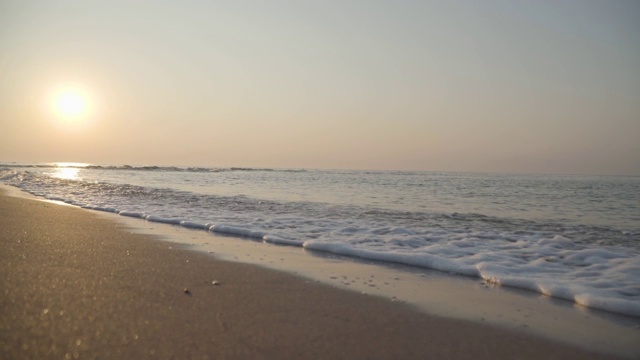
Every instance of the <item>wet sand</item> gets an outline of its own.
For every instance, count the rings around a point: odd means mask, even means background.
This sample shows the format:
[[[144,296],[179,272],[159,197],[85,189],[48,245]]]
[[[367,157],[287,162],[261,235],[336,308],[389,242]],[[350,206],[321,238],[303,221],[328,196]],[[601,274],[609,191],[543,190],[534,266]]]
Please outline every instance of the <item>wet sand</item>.
[[[175,244],[170,247],[148,235],[133,233],[126,226],[81,209],[0,194],[0,359],[65,358],[298,359],[302,358],[341,359],[603,359],[616,357],[587,351],[524,333],[476,323],[423,314],[408,306],[385,299],[337,289],[295,276],[250,265],[218,260]]]

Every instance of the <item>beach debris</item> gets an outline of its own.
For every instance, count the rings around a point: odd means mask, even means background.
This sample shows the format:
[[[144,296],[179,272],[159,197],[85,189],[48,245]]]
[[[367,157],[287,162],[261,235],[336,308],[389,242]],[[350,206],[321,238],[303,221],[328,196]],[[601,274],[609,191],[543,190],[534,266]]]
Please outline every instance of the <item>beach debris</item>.
[[[190,295],[191,294],[188,288],[184,288],[184,293],[188,295]]]
[[[220,284],[218,281],[214,280],[210,283],[215,286],[221,285]]]

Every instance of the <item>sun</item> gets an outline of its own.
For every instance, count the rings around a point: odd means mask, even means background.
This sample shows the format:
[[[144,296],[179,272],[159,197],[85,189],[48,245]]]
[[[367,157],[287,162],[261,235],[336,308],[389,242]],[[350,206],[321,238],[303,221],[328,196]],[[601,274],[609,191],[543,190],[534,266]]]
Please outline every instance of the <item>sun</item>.
[[[54,112],[61,118],[69,120],[75,120],[87,116],[89,111],[89,102],[87,97],[83,91],[79,89],[69,88],[59,90],[54,96],[53,101]]]
[[[45,94],[44,111],[45,116],[56,129],[65,133],[78,134],[84,134],[94,128],[99,119],[99,99],[94,89],[87,83],[64,81],[52,85]]]
[[[57,90],[53,95],[52,104],[54,112],[59,119],[70,121],[74,121],[86,119],[89,115],[90,111],[90,101],[88,96],[85,91],[77,87],[65,87]]]
[[[59,95],[58,99],[56,101],[59,112],[64,115],[71,116],[77,116],[85,112],[86,108],[86,102],[80,94],[73,92],[67,92]]]

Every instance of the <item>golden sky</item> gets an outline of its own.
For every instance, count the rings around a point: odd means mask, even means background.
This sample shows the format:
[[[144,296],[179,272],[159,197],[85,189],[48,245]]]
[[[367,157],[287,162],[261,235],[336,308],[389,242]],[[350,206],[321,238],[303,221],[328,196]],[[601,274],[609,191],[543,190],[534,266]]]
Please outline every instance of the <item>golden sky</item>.
[[[640,174],[640,4],[636,1],[273,1],[4,1],[0,1],[0,162],[40,162],[69,161],[105,164],[377,169],[555,173]]]

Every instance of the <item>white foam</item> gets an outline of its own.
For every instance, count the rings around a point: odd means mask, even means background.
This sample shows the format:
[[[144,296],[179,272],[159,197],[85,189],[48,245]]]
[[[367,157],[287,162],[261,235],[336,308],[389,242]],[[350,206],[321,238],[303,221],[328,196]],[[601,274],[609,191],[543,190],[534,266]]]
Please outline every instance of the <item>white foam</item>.
[[[147,221],[160,223],[176,225],[181,225],[181,223],[185,220],[173,218],[165,218],[151,215],[147,215],[149,216],[144,217]]]
[[[585,294],[580,294],[573,297],[573,299],[578,304],[587,307],[605,310],[611,312],[625,314],[633,316],[640,317],[640,303],[636,301],[632,301],[611,297],[601,297]]]
[[[209,224],[205,224],[196,222],[188,221],[182,221],[181,220],[180,225],[187,228],[196,229],[209,230],[209,228],[213,225]]]
[[[257,239],[261,239],[265,236],[265,232],[255,231],[244,228],[227,225],[221,224],[217,224],[210,227],[209,231],[239,236],[249,237]]]
[[[268,235],[268,234],[262,237],[264,242],[269,243],[280,245],[293,246],[302,247],[304,243],[303,241],[292,239],[287,239],[273,235]]]
[[[456,274],[470,276],[479,276],[478,271],[473,267],[467,266],[437,255],[425,254],[415,254],[394,252],[382,251],[374,251],[350,246],[343,243],[331,243],[315,241],[306,241],[303,245],[305,249],[328,252],[336,254],[366,259],[423,267]]]
[[[81,208],[99,211],[107,212],[112,213],[116,213],[116,214],[120,212],[118,209],[111,207],[98,206],[94,205],[89,205],[85,204],[80,206]]]
[[[12,180],[17,177],[18,177],[19,173],[17,171],[13,170],[2,170],[4,171],[0,172],[0,181],[7,181]]]
[[[118,212],[118,215],[129,217],[139,218],[143,219],[146,218],[147,215],[143,213],[140,212],[130,211],[123,210],[123,211]]]

